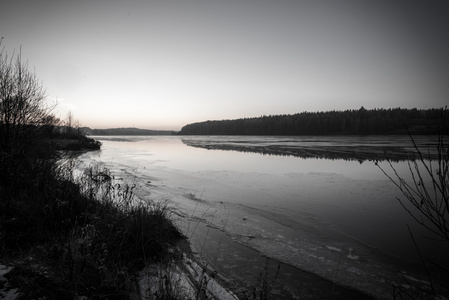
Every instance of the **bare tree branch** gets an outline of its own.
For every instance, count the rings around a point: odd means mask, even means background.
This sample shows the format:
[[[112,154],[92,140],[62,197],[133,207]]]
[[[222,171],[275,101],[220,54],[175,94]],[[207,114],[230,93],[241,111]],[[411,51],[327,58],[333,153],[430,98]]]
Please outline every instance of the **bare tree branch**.
[[[27,62],[22,62],[21,49],[17,55],[14,53],[10,58],[3,48],[0,53],[0,130],[1,134],[0,145],[0,150],[4,152],[9,152],[13,151],[18,152],[25,151],[25,148],[32,145],[33,136],[40,127],[47,125],[55,125],[57,120],[52,114],[54,107],[47,104],[45,92],[40,82],[34,72],[29,71]]]

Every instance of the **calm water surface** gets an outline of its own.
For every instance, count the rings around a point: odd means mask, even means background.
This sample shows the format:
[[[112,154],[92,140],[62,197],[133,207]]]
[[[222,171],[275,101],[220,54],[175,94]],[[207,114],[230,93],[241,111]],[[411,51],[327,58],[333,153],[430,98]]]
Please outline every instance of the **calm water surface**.
[[[319,147],[390,146],[412,147],[407,137],[338,138],[264,137],[197,137],[157,136],[153,137],[94,137],[103,143],[102,150],[84,154],[81,159],[84,165],[97,161],[104,163],[118,175],[138,185],[138,194],[141,198],[159,201],[169,201],[178,211],[177,224],[191,238],[193,246],[200,254],[215,253],[214,263],[219,264],[222,232],[233,241],[257,251],[261,254],[346,286],[350,286],[379,298],[391,296],[391,282],[400,282],[405,274],[413,281],[426,281],[406,225],[411,227],[424,254],[443,259],[447,250],[438,242],[431,240],[404,211],[395,197],[400,195],[392,184],[372,161],[316,158],[304,158],[291,156],[265,155],[251,151],[252,146],[269,145],[297,146],[323,149]],[[245,145],[244,151],[209,150],[192,145]],[[409,178],[407,161],[394,163],[394,167],[405,177]],[[219,242],[217,248],[212,249],[213,242],[203,242],[214,235]],[[391,173],[387,162],[380,162],[381,166]]]

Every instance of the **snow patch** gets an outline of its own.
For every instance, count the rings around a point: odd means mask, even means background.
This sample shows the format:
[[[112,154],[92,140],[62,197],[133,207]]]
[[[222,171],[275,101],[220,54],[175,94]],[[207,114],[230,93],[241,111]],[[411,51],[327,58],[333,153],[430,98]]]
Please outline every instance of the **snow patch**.
[[[409,275],[405,275],[407,274],[404,272],[402,272],[402,276],[407,279],[411,281],[428,285],[430,285],[430,282],[428,281],[418,279]]]
[[[19,295],[18,293],[18,289],[13,289],[9,287],[8,281],[5,277],[5,275],[9,273],[12,269],[12,267],[8,267],[4,265],[0,265],[0,298],[6,300],[12,300],[17,299]]]
[[[346,257],[350,258],[351,259],[355,260],[359,259],[359,256],[358,255],[354,255],[353,252],[354,250],[351,248],[348,249],[349,253]]]
[[[333,246],[330,246],[326,245],[326,249],[327,248],[330,250],[339,252],[343,251],[341,249]]]

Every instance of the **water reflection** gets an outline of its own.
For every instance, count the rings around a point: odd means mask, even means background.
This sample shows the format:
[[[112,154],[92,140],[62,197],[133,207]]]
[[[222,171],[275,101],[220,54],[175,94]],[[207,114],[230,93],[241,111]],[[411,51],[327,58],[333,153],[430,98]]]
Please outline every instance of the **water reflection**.
[[[367,160],[376,160],[378,161],[389,160],[397,162],[414,159],[417,153],[409,136],[369,137],[256,137],[249,137],[243,136],[231,137],[214,136],[216,137],[196,137],[182,138],[182,142],[187,146],[212,150],[238,151],[248,153],[258,153],[264,155],[289,156],[298,157],[306,159],[308,158],[336,160],[358,161],[362,163]],[[436,147],[433,147],[432,141],[437,140],[432,137],[425,136],[414,139],[420,149],[423,150],[430,159],[437,159]]]

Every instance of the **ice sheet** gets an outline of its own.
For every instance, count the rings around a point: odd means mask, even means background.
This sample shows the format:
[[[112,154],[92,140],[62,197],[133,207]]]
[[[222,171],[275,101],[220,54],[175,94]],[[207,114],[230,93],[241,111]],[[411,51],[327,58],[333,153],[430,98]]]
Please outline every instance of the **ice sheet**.
[[[146,145],[136,144],[130,149],[114,142],[104,144],[104,150],[96,153],[87,153],[81,158],[86,165],[93,161],[101,161],[107,165],[117,174],[138,185],[137,194],[143,199],[160,201],[169,199],[178,214],[177,223],[192,240],[197,240],[196,248],[200,252],[208,245],[203,237],[195,237],[198,228],[192,220],[197,220],[225,233],[237,242],[255,249],[264,255],[278,260],[346,286],[352,287],[380,298],[391,298],[392,285],[404,281],[404,271],[426,289],[425,277],[415,269],[416,265],[409,262],[415,254],[408,236],[404,236],[406,216],[394,198],[394,187],[386,180],[357,180],[357,173],[349,177],[332,171],[331,161],[328,172],[304,172],[300,169],[286,172],[263,170],[258,167],[233,167],[229,164],[230,169],[221,169],[200,164],[221,157],[206,155],[203,149],[187,149],[186,156],[194,160],[190,162],[183,162],[176,168],[165,151],[175,151],[176,145],[169,143],[155,150]]]

